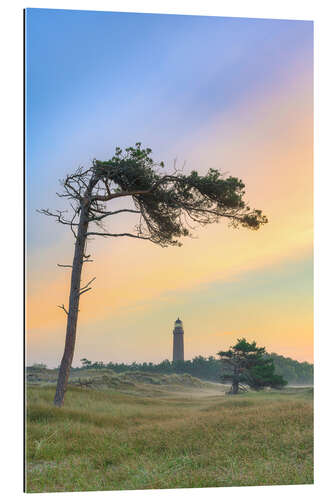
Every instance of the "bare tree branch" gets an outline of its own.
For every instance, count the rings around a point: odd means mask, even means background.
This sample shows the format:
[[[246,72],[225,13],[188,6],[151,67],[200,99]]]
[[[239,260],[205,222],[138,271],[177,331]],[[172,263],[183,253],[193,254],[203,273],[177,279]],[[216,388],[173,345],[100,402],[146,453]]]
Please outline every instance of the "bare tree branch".
[[[73,221],[68,220],[63,217],[63,213],[65,213],[68,211],[64,211],[56,210],[56,214],[55,212],[52,212],[48,209],[37,209],[36,211],[41,214],[53,217],[55,217],[59,223],[72,226],[72,225],[77,226],[78,224],[71,222]]]
[[[103,218],[121,213],[129,213],[140,214],[140,210],[124,209],[119,209],[121,210],[107,212],[95,209],[92,209],[93,212],[101,213],[102,214],[101,216],[91,217],[89,219],[90,222],[102,220]]]
[[[77,199],[81,200],[82,198],[81,194],[78,190],[74,188],[71,181],[74,180],[75,176],[74,175],[72,176],[67,176],[64,182],[64,187],[68,193],[68,189],[72,191]]]
[[[65,315],[68,315],[68,312],[64,306],[64,304],[60,305],[62,306],[58,305],[57,307],[58,307],[63,310],[65,310],[63,311],[67,314]]]
[[[125,236],[129,237],[142,239],[151,241],[151,238],[132,234],[130,233],[121,233],[117,234],[109,233],[89,232],[87,233],[87,237],[90,236],[94,236],[113,237],[121,237]]]
[[[85,288],[89,287],[89,285],[97,278],[95,277],[93,278],[84,286],[80,288],[80,290],[84,290]]]
[[[75,239],[76,239],[77,235],[73,228],[74,225],[77,225],[74,222],[74,221],[80,210],[80,207],[74,207],[72,203],[70,204],[73,211],[73,218],[72,216],[70,227]]]

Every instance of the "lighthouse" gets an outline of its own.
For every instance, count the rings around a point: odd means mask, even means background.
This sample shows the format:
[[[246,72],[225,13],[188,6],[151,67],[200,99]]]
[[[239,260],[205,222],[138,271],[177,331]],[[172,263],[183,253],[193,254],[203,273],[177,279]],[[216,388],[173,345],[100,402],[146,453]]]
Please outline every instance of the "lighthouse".
[[[175,322],[173,332],[173,361],[184,361],[184,334],[183,325],[182,321],[178,318]]]

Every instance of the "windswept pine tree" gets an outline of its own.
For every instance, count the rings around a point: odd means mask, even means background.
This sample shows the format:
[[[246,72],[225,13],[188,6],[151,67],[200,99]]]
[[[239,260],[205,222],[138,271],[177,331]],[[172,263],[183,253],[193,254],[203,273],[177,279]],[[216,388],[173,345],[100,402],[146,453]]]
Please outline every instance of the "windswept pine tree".
[[[39,210],[43,214],[57,218],[57,222],[69,226],[75,238],[75,249],[72,265],[64,266],[71,268],[71,282],[68,308],[61,306],[67,316],[67,323],[65,347],[60,367],[54,403],[58,407],[62,406],[74,353],[80,297],[91,289],[94,278],[82,286],[81,277],[83,264],[91,260],[87,252],[87,240],[93,237],[115,238],[126,237],[147,240],[163,247],[181,245],[181,238],[190,235],[190,225],[196,224],[205,225],[217,222],[222,218],[227,219],[232,227],[241,226],[255,231],[268,221],[260,210],[252,210],[244,200],[245,186],[241,180],[231,176],[225,177],[217,169],[209,169],[206,175],[200,175],[193,170],[188,176],[176,169],[171,173],[163,173],[164,162],[157,163],[151,158],[152,149],[142,147],[140,142],[122,151],[118,146],[113,157],[106,161],[94,160],[89,168],[79,168],[62,181],[63,191],[57,195],[68,200],[72,211],[70,218],[65,211]],[[137,214],[138,220],[133,230],[119,233],[112,233],[104,229],[103,222],[108,218],[119,216],[125,213]],[[128,207],[120,209],[112,210],[112,201],[125,197],[128,201]]]

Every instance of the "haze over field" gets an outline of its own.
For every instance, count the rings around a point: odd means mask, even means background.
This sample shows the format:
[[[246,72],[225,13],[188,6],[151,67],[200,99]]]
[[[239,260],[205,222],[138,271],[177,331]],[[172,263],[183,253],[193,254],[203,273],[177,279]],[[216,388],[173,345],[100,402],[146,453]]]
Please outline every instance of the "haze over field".
[[[195,230],[196,239],[184,239],[182,248],[160,248],[148,242],[122,239],[92,241],[88,249],[94,260],[84,270],[86,279],[96,276],[95,288],[81,299],[75,366],[82,357],[116,362],[149,361],[158,362],[171,356],[173,322],[179,315],[184,322],[186,360],[200,354],[208,357],[229,346],[240,336],[254,339],[269,351],[312,363],[313,355],[312,179],[313,89],[313,26],[311,22],[83,12],[27,9],[27,344],[28,364],[42,361],[51,366],[58,365],[63,350],[66,316],[56,305],[68,302],[70,270],[56,268],[56,263],[71,264],[74,240],[69,230],[34,212],[38,208],[67,208],[65,202],[57,199],[58,179],[94,158],[109,159],[117,146],[127,146],[139,141],[152,148],[154,157],[171,169],[176,156],[187,173],[193,169],[203,173],[211,167],[241,178],[245,182],[248,202],[268,215],[269,223],[257,232],[230,229],[224,222]],[[130,228],[134,217],[112,218],[112,232]]]

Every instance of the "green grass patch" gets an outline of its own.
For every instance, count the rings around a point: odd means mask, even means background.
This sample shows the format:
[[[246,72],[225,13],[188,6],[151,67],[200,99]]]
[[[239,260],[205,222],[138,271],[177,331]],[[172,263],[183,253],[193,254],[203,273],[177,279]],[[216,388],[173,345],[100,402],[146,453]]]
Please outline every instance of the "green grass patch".
[[[290,389],[282,391],[268,391],[230,396],[193,386],[186,393],[174,383],[162,385],[161,393],[154,393],[154,383],[138,381],[143,385],[142,396],[138,390],[140,386],[136,385],[132,393],[108,388],[89,389],[70,387],[66,395],[65,407],[58,409],[53,406],[54,387],[50,385],[29,387],[27,394],[27,492],[37,492],[112,490],[256,485],[309,484],[313,483],[313,395],[309,389]]]

